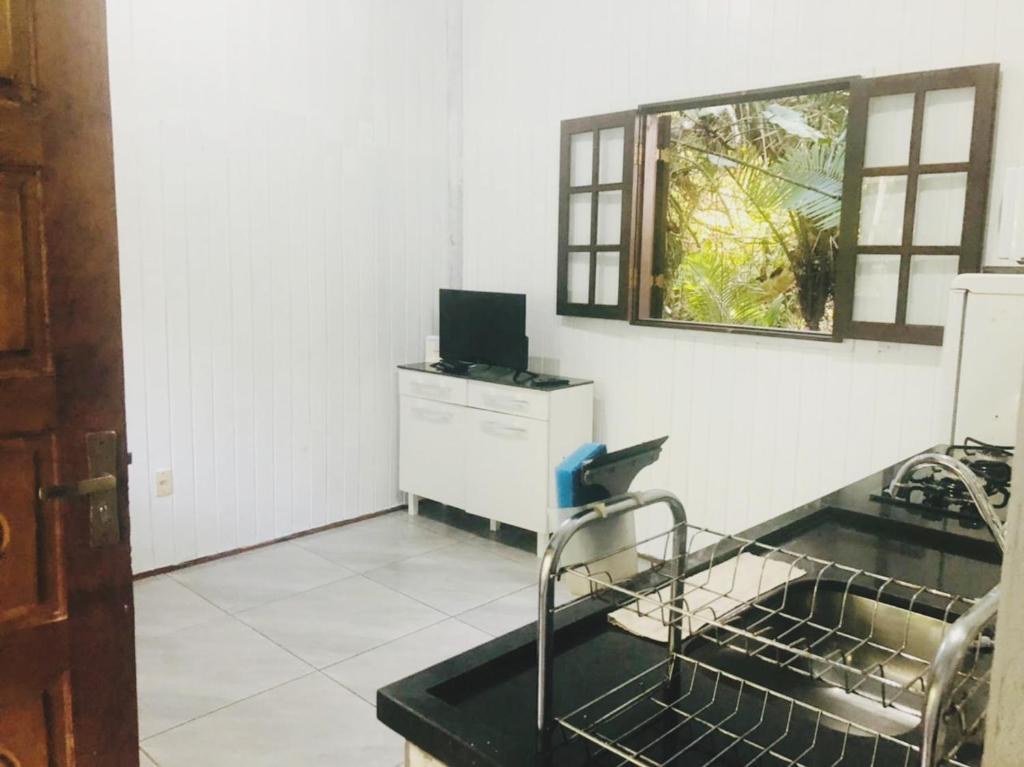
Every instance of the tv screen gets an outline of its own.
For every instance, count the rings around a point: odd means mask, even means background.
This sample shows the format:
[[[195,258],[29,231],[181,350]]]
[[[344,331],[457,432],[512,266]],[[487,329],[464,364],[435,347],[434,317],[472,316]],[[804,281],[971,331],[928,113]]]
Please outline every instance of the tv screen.
[[[510,368],[519,371],[528,368],[528,344],[525,332],[526,295],[520,294],[442,289],[440,293],[439,319],[440,333],[440,356],[444,361],[454,363],[483,363]]]

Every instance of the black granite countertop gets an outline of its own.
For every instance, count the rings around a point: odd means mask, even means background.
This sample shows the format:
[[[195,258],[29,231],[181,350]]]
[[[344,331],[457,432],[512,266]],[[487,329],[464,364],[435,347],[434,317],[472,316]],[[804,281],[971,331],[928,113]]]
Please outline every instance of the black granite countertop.
[[[451,373],[438,370],[428,363],[424,362],[397,365],[399,369],[427,373],[461,379],[495,384],[539,391],[555,391],[594,383],[590,380],[571,378],[564,376],[549,376],[553,378],[562,379],[566,382],[551,386],[538,386],[530,382],[536,379],[527,377],[534,374],[518,372],[505,368],[483,364],[474,365],[464,374]],[[549,377],[544,373],[542,377]]]
[[[535,732],[536,662],[535,624],[531,624],[378,690],[378,719],[417,746],[452,767],[475,765],[504,766],[553,764],[563,767],[605,764],[577,740],[561,748],[548,761],[537,756]],[[943,516],[935,516],[869,500],[891,477],[894,466],[746,531],[741,536],[962,596],[978,597],[998,583],[1001,557],[985,526]],[[605,616],[611,607],[597,600],[585,600],[560,612],[555,640],[556,654],[555,712],[563,712],[651,667],[665,656],[665,647],[611,628]]]

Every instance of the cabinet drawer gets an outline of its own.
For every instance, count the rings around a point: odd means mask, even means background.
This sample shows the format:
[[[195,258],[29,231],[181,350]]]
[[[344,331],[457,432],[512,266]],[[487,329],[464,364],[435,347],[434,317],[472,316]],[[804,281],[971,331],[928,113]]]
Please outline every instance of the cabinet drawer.
[[[457,378],[436,374],[404,370],[399,370],[399,393],[403,395],[417,397],[456,404],[466,404],[466,381]]]
[[[522,416],[540,420],[547,420],[549,411],[549,397],[546,392],[534,391],[507,386],[477,382],[469,382],[468,391],[468,402],[471,407]]]
[[[534,419],[478,410],[468,410],[468,450],[466,460],[467,489],[467,512],[535,531],[543,530],[547,511],[547,424]]]
[[[426,400],[417,397],[401,396],[400,405],[399,485],[401,490],[461,508],[465,501],[465,449],[467,409],[460,406]]]

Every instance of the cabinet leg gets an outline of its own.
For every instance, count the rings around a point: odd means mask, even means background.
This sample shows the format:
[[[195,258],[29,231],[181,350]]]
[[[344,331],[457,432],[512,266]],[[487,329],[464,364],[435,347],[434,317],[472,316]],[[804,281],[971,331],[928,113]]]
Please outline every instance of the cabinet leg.
[[[408,514],[411,516],[417,516],[419,513],[419,496],[408,492],[407,497]]]
[[[492,519],[489,522],[489,528],[492,533],[498,532],[500,528],[500,521]]]

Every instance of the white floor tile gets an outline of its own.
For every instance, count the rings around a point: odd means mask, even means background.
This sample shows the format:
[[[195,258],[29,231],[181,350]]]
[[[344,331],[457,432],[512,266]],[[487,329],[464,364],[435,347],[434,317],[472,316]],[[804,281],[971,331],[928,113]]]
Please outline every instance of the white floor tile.
[[[158,636],[209,621],[224,616],[224,612],[205,599],[166,575],[143,578],[134,584],[135,624],[137,636]]]
[[[140,749],[139,755],[140,767],[159,767],[145,752]]]
[[[144,746],[163,767],[279,767],[283,765],[375,767],[392,767],[402,761],[403,740],[376,721],[374,709],[358,697],[320,674],[312,674],[219,711],[145,742]]]
[[[325,669],[325,673],[343,684],[369,702],[375,705],[377,689],[463,652],[489,640],[491,635],[453,619],[449,619],[383,645]]]
[[[415,598],[450,615],[455,615],[523,588],[535,582],[536,568],[535,564],[499,556],[486,548],[472,544],[461,543],[456,545],[369,571],[366,576]]]
[[[434,533],[457,541],[476,538],[477,536],[473,533],[442,521],[436,520],[424,515],[411,516],[406,513],[403,515],[408,522]]]
[[[324,585],[351,576],[351,571],[288,542],[285,542],[174,572],[171,577],[216,605],[232,613]]]
[[[474,536],[466,542],[501,557],[525,564],[533,569],[535,573],[539,572],[540,559],[536,555],[534,550],[529,551],[504,544],[498,541],[478,536]]]
[[[538,612],[538,591],[536,585],[532,585],[460,614],[457,619],[493,636],[500,636],[522,626],[537,620]],[[560,582],[556,588],[556,604],[562,604],[572,599],[567,588]]]
[[[259,692],[309,673],[310,667],[253,630],[231,617],[223,618],[160,636],[137,638],[136,647],[138,672],[140,733],[142,738],[157,733]]]
[[[415,600],[361,576],[354,577],[240,613],[237,617],[274,641],[318,668],[326,666],[443,620],[445,615]]]
[[[402,513],[394,513],[346,526],[313,535],[296,539],[293,543],[356,572],[363,572],[393,562],[449,546],[462,538],[437,528],[428,521]]]

